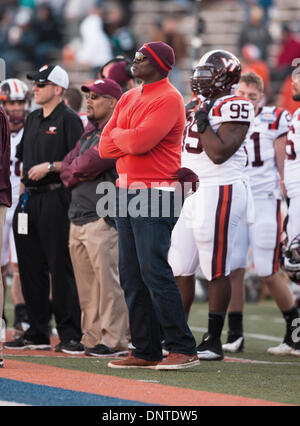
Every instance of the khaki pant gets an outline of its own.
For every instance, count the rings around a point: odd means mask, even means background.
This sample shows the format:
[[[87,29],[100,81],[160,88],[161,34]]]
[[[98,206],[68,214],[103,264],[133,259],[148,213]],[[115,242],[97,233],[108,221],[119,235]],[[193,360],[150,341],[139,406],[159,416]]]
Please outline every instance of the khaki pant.
[[[7,207],[3,205],[0,205],[0,253],[1,255],[2,247],[3,231],[5,222]],[[0,333],[1,335],[2,323],[2,319],[4,303],[4,291],[2,279],[2,275],[0,272]],[[1,345],[0,348],[1,350]]]
[[[69,245],[71,258],[76,280],[82,314],[82,330],[83,334],[82,341],[83,345],[90,348],[102,343],[112,349],[128,349],[128,312],[123,293],[119,283],[118,260],[118,232],[101,218],[95,221],[82,225],[75,225],[71,223]]]

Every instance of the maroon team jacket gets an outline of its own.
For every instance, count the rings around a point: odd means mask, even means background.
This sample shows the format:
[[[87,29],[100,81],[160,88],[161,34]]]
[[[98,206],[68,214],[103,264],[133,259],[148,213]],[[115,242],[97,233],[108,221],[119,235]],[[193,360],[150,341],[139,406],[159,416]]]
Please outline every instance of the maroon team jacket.
[[[99,158],[98,146],[89,147],[87,143],[93,134],[98,134],[97,142],[105,125],[98,129],[95,124],[89,121],[80,139],[77,143],[74,149],[67,154],[62,163],[60,176],[65,186],[71,189],[80,183],[82,178],[95,178],[104,171],[113,167],[115,167],[115,160]],[[86,146],[84,150],[82,149],[84,143]]]
[[[0,147],[1,151],[0,164],[0,205],[4,205],[10,208],[12,201],[11,187],[10,178],[10,135],[9,122],[6,114],[3,108],[0,105]]]

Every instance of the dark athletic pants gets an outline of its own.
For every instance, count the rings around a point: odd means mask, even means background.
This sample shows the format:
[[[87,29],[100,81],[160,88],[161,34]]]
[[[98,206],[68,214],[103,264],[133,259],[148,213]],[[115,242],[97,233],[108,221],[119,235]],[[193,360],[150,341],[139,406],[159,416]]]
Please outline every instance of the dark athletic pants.
[[[26,210],[28,214],[28,235],[21,235],[17,233],[17,215],[21,210],[22,196],[19,202],[14,215],[13,226],[23,293],[28,312],[30,327],[25,333],[23,337],[38,343],[49,343],[49,331],[48,327],[50,312],[49,293],[50,285],[49,272],[51,276],[52,294],[52,306],[60,339],[64,343],[72,339],[80,341],[81,336],[79,300],[68,247],[69,231],[68,209],[70,200],[70,194],[64,187],[54,190],[29,196]]]

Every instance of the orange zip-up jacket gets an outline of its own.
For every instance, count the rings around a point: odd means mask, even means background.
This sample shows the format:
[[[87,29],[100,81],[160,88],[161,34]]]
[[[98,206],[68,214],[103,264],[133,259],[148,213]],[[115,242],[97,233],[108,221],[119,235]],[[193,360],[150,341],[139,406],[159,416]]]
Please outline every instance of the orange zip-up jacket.
[[[119,101],[111,118],[103,130],[99,145],[99,153],[102,158],[117,158],[116,166],[119,175],[127,175],[125,182],[121,178],[116,184],[121,187],[128,187],[141,188],[140,182],[149,187],[156,183],[160,184],[164,182],[168,184],[178,180],[177,172],[181,165],[181,144],[185,123],[185,112],[183,98],[176,88],[170,84],[168,77],[156,82],[141,86],[124,93]]]

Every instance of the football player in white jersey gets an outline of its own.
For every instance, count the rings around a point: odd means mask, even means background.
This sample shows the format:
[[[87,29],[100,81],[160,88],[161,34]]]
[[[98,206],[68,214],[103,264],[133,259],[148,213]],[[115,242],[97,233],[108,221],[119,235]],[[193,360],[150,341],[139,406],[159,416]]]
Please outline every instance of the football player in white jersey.
[[[300,222],[299,218],[300,198],[300,118],[300,103],[298,108],[293,114],[289,131],[286,143],[286,156],[284,164],[284,181],[287,192],[287,196],[289,200],[288,220],[287,229],[288,238],[290,242],[300,234]],[[292,96],[295,101],[300,101],[300,72],[294,74],[292,82],[293,89]]]
[[[255,269],[262,282],[265,283],[281,312],[286,322],[286,332],[282,343],[278,346],[269,348],[268,353],[276,355],[283,355],[291,353],[293,349],[292,333],[294,329],[292,325],[294,319],[298,318],[298,312],[289,284],[279,270],[279,257],[281,226],[280,201],[280,176],[283,177],[283,168],[285,153],[285,144],[290,122],[290,114],[281,108],[274,106],[261,106],[264,94],[264,88],[262,78],[253,72],[242,75],[236,93],[252,102],[255,110],[255,120],[246,137],[246,147],[248,155],[248,161],[245,172],[249,179],[254,200],[255,216],[254,224],[249,226],[245,223],[241,222],[238,229],[231,261],[231,277],[232,293],[228,311],[228,317],[229,329],[227,341],[223,346],[223,351],[234,352],[242,351],[244,343],[243,330],[244,286],[243,280],[247,263],[248,248],[251,247],[252,256]]]
[[[243,143],[249,127],[254,118],[254,107],[248,100],[232,94],[232,87],[239,82],[241,67],[239,60],[229,52],[221,50],[214,50],[204,55],[196,67],[191,82],[193,94],[204,96],[205,100],[197,110],[190,113],[187,122],[183,148],[182,165],[191,169],[199,176],[199,189],[185,200],[181,214],[173,231],[169,259],[175,277],[193,276],[199,264],[204,275],[209,282],[209,307],[208,330],[197,349],[198,358],[208,360],[221,360],[223,356],[221,341],[221,334],[231,294],[230,277],[230,261],[233,242],[239,222],[251,213],[250,190],[242,177],[247,158]]]
[[[294,112],[287,137],[286,146],[286,157],[284,163],[284,183],[287,191],[288,207],[286,230],[287,237],[283,245],[282,255],[283,267],[293,283],[300,284],[300,218],[299,214],[300,204],[300,119],[300,107]],[[292,85],[293,88],[292,95],[293,100],[300,102],[300,73],[298,68],[293,72]],[[300,356],[300,342],[296,342],[292,355]]]
[[[294,112],[286,143],[286,156],[284,164],[284,181],[287,192],[287,196],[289,200],[287,230],[288,242],[290,243],[300,235],[300,221],[299,217],[300,199],[300,119],[300,103],[299,108]],[[296,101],[300,101],[300,72],[294,74],[292,83],[293,87],[292,97]]]
[[[188,270],[185,275],[181,275],[182,268],[181,264],[182,262],[181,251],[177,249],[177,243],[180,244],[180,241],[186,241],[185,226],[177,226],[176,234],[173,234],[173,242],[169,252],[169,256],[171,259],[173,270],[182,299],[187,321],[188,319],[190,311],[195,295],[195,276],[192,271],[196,270],[199,264],[197,248],[194,243],[193,237],[188,239],[192,241],[191,245],[185,245],[186,252],[186,256],[190,258],[191,266]],[[191,128],[191,119],[196,129],[194,121],[194,114],[199,106],[205,99],[200,95],[193,94],[192,98],[188,102],[185,106],[186,116],[187,119],[184,133],[182,149],[182,167],[186,167],[190,169],[189,161],[190,155],[189,151],[192,151],[193,143],[198,143],[199,135],[194,138]],[[189,148],[189,139],[192,144],[191,148]],[[196,152],[196,159],[198,159],[198,155]],[[178,240],[175,245],[175,238]],[[183,234],[178,234],[180,230]],[[186,149],[188,147],[188,152]]]
[[[11,78],[3,81],[0,86],[0,99],[5,110],[8,115],[11,135],[11,164],[10,168],[11,172],[12,200],[12,206],[7,210],[6,221],[3,233],[3,242],[1,258],[1,271],[4,284],[6,281],[6,276],[9,264],[11,261],[13,275],[12,290],[12,298],[14,305],[15,312],[14,325],[16,338],[23,333],[28,325],[26,308],[22,292],[18,268],[18,263],[12,227],[12,222],[14,211],[19,199],[20,191],[20,163],[16,156],[16,148],[22,138],[25,119],[29,112],[30,106],[30,98],[28,86],[20,80]]]

